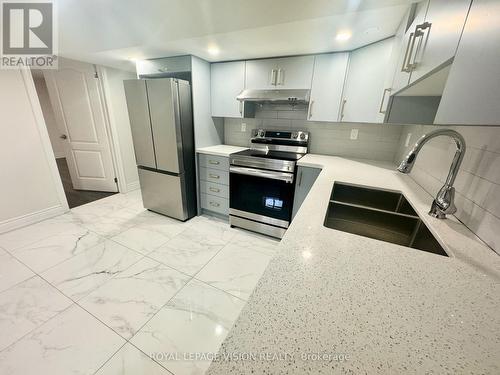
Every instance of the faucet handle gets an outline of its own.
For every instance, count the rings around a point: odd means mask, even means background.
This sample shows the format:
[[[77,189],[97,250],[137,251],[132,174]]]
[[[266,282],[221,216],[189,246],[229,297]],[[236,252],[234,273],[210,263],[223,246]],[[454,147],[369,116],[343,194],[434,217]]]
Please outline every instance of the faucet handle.
[[[445,218],[447,214],[454,214],[457,210],[457,209],[454,203],[455,192],[455,188],[451,186],[445,185],[439,191],[431,206],[429,213],[429,215],[441,219]]]

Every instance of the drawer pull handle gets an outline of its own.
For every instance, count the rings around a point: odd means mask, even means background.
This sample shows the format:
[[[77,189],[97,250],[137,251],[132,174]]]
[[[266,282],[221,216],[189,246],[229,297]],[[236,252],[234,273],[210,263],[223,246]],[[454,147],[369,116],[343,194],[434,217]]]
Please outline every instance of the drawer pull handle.
[[[217,192],[216,193],[220,192],[220,189],[211,187],[208,189],[213,192]]]
[[[209,160],[209,164],[215,165],[219,165],[221,163],[219,161]]]
[[[219,175],[211,174],[209,174],[210,179],[211,178],[218,179],[221,177]]]
[[[219,203],[210,201],[209,204],[214,207],[219,207],[220,205]]]

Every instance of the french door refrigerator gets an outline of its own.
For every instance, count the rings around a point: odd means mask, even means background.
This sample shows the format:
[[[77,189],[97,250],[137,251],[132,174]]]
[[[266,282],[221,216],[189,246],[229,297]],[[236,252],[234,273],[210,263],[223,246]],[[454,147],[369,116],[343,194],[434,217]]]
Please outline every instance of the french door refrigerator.
[[[140,183],[144,207],[152,211],[166,215],[184,221],[196,215],[196,193],[194,141],[191,99],[191,91],[189,82],[173,78],[159,78],[155,79],[137,79],[124,81],[125,92]]]

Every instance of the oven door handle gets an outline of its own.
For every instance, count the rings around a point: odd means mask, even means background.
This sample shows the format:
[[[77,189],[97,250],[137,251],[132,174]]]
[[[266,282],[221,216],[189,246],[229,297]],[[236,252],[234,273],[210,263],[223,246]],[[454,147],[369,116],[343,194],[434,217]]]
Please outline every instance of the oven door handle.
[[[293,173],[287,173],[271,171],[240,167],[230,166],[230,173],[233,173],[258,177],[266,178],[283,181],[287,183],[293,183],[294,177]]]

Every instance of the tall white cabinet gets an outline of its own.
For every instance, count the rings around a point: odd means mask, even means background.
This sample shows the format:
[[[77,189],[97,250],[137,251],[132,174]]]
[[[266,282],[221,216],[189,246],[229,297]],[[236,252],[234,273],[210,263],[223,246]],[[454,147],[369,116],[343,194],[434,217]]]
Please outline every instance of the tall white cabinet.
[[[315,56],[314,71],[308,115],[308,119],[312,121],[338,121],[341,104],[342,95],[349,57],[349,53],[334,53]]]
[[[348,75],[345,88],[343,110],[341,120],[347,122],[362,122],[379,123],[383,122],[385,109],[391,89],[390,83],[392,76],[391,71],[387,69],[390,59],[394,42],[394,38],[390,38],[353,51],[350,58]]]
[[[491,0],[474,0],[472,5],[458,50],[451,68],[435,121],[435,124],[500,125],[500,27],[500,2]]]
[[[243,117],[243,103],[236,100],[237,95],[245,88],[245,61],[237,61],[235,62],[217,63],[211,64],[211,110],[212,116],[219,117]]]

